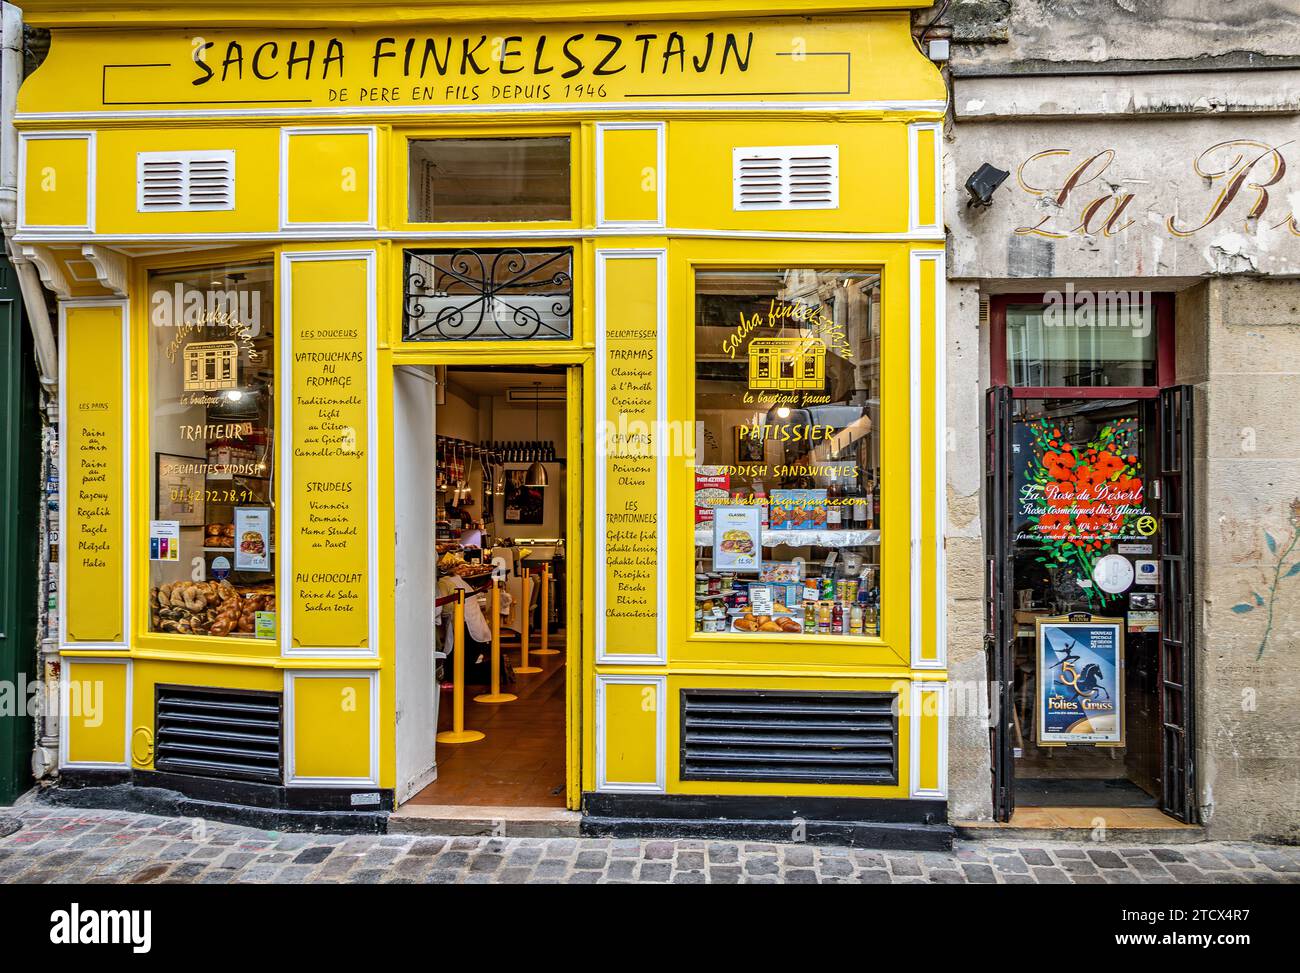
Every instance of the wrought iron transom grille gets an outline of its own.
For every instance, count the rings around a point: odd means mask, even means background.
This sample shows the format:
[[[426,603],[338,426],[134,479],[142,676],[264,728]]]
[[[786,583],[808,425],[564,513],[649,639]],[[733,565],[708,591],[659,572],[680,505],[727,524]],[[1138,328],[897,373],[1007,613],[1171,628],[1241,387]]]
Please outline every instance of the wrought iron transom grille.
[[[507,248],[482,250],[462,249],[448,250],[405,250],[404,339],[409,341],[571,339],[572,335],[572,248],[540,249]]]

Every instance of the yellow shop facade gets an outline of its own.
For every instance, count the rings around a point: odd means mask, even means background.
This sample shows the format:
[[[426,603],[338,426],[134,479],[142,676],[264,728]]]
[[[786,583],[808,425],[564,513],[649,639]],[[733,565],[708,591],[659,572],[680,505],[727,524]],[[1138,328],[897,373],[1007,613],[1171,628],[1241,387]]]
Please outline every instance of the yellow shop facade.
[[[19,90],[20,248],[58,298],[61,520],[59,561],[60,779],[66,787],[126,782],[172,789],[205,807],[231,806],[268,820],[382,828],[457,770],[437,804],[482,804],[473,748],[498,747],[497,772],[557,773],[556,801],[591,832],[741,830],[887,843],[947,841],[942,412],[944,245],[941,156],[945,85],[912,40],[908,0],[687,3],[128,4],[28,2],[27,21],[52,28],[49,56]],[[505,714],[537,697],[528,680],[551,679],[556,754],[529,764],[526,732],[494,718],[479,742],[437,742],[451,706],[443,634],[459,617],[452,575],[468,600],[521,602]],[[547,638],[560,650],[543,667],[519,664]],[[449,429],[464,401],[476,406],[461,435]],[[544,543],[555,559],[534,572],[529,555]]]

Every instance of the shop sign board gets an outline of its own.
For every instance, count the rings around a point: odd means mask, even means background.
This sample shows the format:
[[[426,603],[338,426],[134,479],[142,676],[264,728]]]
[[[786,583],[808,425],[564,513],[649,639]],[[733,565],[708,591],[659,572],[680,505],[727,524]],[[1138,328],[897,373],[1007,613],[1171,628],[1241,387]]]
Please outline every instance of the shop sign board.
[[[394,109],[609,103],[624,109],[639,104],[704,100],[801,101],[889,100],[945,97],[939,74],[916,52],[906,28],[872,31],[870,45],[863,46],[863,19],[768,18],[744,22],[672,21],[649,24],[592,23],[499,25],[388,25],[360,28],[294,29],[222,27],[194,30],[57,31],[45,67],[21,93],[22,110],[137,110],[166,106],[168,110],[203,109]],[[872,20],[896,23],[898,15],[885,14]]]
[[[1043,746],[1082,744],[1121,747],[1124,743],[1124,693],[1123,676],[1124,620],[1080,613],[1067,616],[1036,618],[1037,695],[1038,699],[1037,740]]]

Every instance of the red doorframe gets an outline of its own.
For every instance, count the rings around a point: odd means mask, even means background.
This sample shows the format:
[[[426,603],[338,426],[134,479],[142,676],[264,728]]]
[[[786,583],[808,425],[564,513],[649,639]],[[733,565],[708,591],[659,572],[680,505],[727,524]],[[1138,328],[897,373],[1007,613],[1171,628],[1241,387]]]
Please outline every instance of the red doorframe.
[[[1057,387],[1017,387],[1012,390],[1012,398],[1126,398],[1145,399],[1158,397],[1160,389],[1174,386],[1174,296],[1170,292],[1152,295],[1156,321],[1156,384],[1147,386]],[[994,387],[1008,385],[1006,347],[1006,313],[1008,305],[1046,305],[1045,293],[1031,292],[993,295],[990,299],[990,385]]]

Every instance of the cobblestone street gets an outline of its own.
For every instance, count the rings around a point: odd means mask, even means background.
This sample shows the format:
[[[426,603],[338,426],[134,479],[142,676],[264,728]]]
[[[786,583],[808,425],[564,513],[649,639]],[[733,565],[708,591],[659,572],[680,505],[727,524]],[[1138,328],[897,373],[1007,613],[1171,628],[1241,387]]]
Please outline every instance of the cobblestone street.
[[[1160,847],[1132,847],[1109,843],[1080,845],[959,842],[952,853],[906,852],[723,841],[321,835],[272,832],[196,820],[26,804],[0,813],[0,883],[674,883],[1122,884],[1161,883],[1300,883],[1300,848],[1217,843]]]

